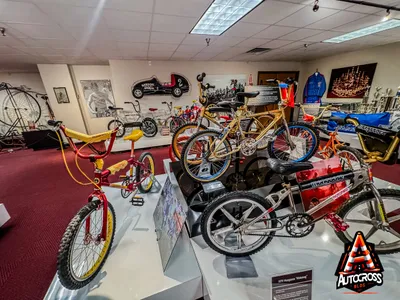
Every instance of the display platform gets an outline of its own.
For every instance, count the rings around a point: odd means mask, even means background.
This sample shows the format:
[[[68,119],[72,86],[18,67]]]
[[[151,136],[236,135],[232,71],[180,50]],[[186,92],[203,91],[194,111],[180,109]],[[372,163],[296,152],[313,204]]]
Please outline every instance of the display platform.
[[[107,197],[114,206],[117,218],[116,233],[111,253],[101,271],[94,281],[87,286],[79,290],[73,291],[64,288],[60,283],[56,274],[44,299],[137,299],[158,300],[173,299],[179,300],[198,299],[204,295],[201,274],[188,236],[183,232],[181,243],[176,245],[170,264],[164,275],[157,243],[153,217],[153,213],[159,198],[161,191],[157,193],[150,193],[143,195],[145,202],[144,207],[135,207],[130,204],[129,199],[123,199],[118,189],[104,188]],[[160,175],[156,177],[162,186],[166,179],[166,175]]]

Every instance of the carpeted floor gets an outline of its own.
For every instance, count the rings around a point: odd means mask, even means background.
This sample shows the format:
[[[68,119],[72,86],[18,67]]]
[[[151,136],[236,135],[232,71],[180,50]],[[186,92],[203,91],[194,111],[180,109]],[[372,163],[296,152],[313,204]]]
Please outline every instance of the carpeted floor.
[[[65,229],[72,216],[85,204],[87,195],[91,192],[91,186],[78,186],[68,175],[63,164],[60,151],[54,150],[36,151],[26,150],[8,154],[0,155],[0,203],[4,203],[12,218],[5,226],[0,229],[0,299],[34,300],[43,298],[56,271],[56,257],[60,240]],[[400,165],[388,166],[377,163],[373,165],[374,176],[400,185]],[[168,148],[153,148],[149,150],[154,156],[156,164],[156,174],[164,173],[162,163],[163,159],[168,157]],[[128,153],[110,154],[106,161],[106,167],[128,157]],[[88,174],[92,174],[92,167],[88,161],[82,161],[82,167]],[[74,171],[73,152],[67,151],[67,158]],[[139,155],[144,150],[137,150],[135,155]],[[82,176],[79,177],[83,181]]]
[[[52,280],[56,270],[56,259],[59,243],[66,227],[72,217],[86,202],[87,197],[92,190],[91,186],[80,186],[71,179],[65,170],[60,151],[54,150],[44,150],[40,151],[24,150],[9,154],[0,154],[0,203],[4,203],[12,219],[0,229],[0,299],[34,300],[43,298]],[[168,148],[152,148],[150,152],[154,155],[156,174],[164,173],[162,162],[168,155]],[[128,157],[130,153],[111,154],[106,160],[106,166],[111,165]],[[67,158],[74,173],[81,181],[86,181],[76,170],[73,160],[73,152],[67,151]],[[82,161],[82,169],[89,174],[93,174],[92,165],[87,161]],[[143,150],[138,150],[134,152],[138,157]]]

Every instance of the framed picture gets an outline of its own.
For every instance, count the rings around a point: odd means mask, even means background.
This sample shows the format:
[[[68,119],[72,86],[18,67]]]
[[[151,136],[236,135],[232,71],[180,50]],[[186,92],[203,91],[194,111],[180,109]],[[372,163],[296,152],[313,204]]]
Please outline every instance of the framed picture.
[[[115,102],[111,84],[111,80],[80,80],[81,83],[85,101],[91,118],[98,118],[109,117],[111,116],[111,112],[108,107],[110,106],[115,107]]]
[[[59,104],[66,103],[70,103],[66,88],[64,87],[56,87],[52,89],[54,90],[57,101]]]
[[[372,84],[373,79],[377,65],[377,63],[373,63],[371,64],[361,65],[342,68],[332,70],[330,81],[328,89],[327,98],[357,98],[362,99],[369,88]]]

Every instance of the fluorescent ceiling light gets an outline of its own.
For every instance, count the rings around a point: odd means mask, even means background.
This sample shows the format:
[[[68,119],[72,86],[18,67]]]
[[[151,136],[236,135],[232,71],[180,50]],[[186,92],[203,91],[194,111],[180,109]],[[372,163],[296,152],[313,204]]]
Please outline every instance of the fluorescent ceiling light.
[[[220,35],[227,30],[251,11],[261,3],[265,0],[214,0],[214,1],[200,19],[190,33],[193,34]]]
[[[400,26],[400,20],[395,19],[388,21],[384,22],[352,32],[336,37],[324,41],[322,42],[329,43],[340,43],[358,38],[373,34],[379,32],[395,28]]]

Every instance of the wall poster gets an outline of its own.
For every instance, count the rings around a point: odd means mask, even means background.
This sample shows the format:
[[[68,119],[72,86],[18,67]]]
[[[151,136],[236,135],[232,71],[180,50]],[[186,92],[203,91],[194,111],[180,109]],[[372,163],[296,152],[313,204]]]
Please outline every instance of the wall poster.
[[[244,92],[246,83],[248,78],[248,74],[240,74],[218,75],[207,75],[205,79],[205,83],[209,83],[210,85],[215,86],[214,93],[224,99],[227,98],[231,98],[235,96],[237,92]]]
[[[109,80],[81,80],[82,88],[86,104],[88,108],[91,118],[100,118],[107,117],[111,116],[111,111],[107,108],[110,106],[115,106],[115,102],[112,90],[111,81]]]
[[[361,65],[335,69],[332,70],[329,86],[327,96],[327,98],[358,98],[362,99],[365,93],[369,86],[371,86],[377,65],[377,62],[372,64]]]

